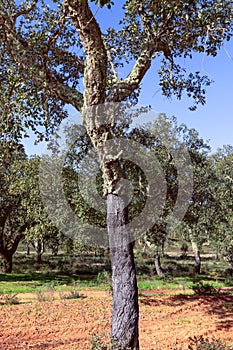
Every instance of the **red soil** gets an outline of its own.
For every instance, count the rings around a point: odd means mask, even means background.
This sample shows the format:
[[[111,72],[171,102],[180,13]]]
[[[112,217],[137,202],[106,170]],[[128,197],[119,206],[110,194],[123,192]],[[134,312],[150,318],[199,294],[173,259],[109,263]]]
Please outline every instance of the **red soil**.
[[[30,349],[39,350],[45,349],[52,350],[90,350],[95,335],[99,336],[103,342],[108,342],[109,338],[111,319],[111,297],[107,291],[92,291],[82,291],[84,298],[68,300],[59,300],[40,302],[32,295],[20,295],[21,304],[9,306],[4,305],[0,306],[0,350]],[[178,294],[173,296],[168,296],[169,291],[163,291],[163,295],[158,295],[158,290],[152,291],[140,291],[140,350],[156,350],[187,349],[190,335],[221,338],[228,343],[233,343],[233,296],[224,294],[217,296],[195,296]]]

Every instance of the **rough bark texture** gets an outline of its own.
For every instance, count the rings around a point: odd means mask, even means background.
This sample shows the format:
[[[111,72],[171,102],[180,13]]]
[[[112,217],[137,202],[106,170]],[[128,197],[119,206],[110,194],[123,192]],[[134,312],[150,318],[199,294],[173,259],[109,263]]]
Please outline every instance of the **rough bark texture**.
[[[115,350],[124,350],[129,349],[138,350],[139,348],[138,335],[138,319],[139,315],[138,304],[138,294],[136,278],[136,273],[133,254],[133,243],[129,241],[126,225],[127,221],[127,209],[124,205],[124,199],[119,196],[112,194],[108,194],[107,201],[107,218],[109,238],[110,252],[112,267],[112,291],[113,295],[112,316],[112,330],[111,334],[112,338],[112,348]]]
[[[102,34],[98,24],[94,18],[86,0],[79,1],[67,0],[64,3],[76,27],[81,40],[83,44],[86,57],[84,77],[85,92],[84,93],[84,104],[87,106],[93,106],[104,102],[106,89],[107,54],[105,48],[102,38]]]

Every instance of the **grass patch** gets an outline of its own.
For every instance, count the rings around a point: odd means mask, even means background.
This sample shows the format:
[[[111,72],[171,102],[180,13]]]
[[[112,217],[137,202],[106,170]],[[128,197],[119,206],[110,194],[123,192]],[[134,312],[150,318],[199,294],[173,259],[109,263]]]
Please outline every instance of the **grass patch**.
[[[28,281],[24,281],[26,282],[1,282],[0,285],[0,294],[21,293],[33,293],[40,285],[41,284],[36,281],[30,282]]]
[[[56,291],[69,291],[73,289],[74,285],[79,289],[110,290],[111,288],[111,276],[109,272],[104,271],[96,275],[77,275],[73,276],[62,274],[46,273],[18,274],[0,274],[0,294],[21,293],[34,293],[40,291],[44,292],[50,288],[54,289]],[[188,276],[178,277],[165,276],[161,278],[156,276],[138,275],[138,286],[139,290],[148,289],[180,289],[183,293],[188,289],[192,289],[196,286],[202,286],[203,284],[207,284],[211,285],[213,289],[219,289],[230,286],[223,281],[217,281],[209,276],[201,275],[196,278],[192,278]]]

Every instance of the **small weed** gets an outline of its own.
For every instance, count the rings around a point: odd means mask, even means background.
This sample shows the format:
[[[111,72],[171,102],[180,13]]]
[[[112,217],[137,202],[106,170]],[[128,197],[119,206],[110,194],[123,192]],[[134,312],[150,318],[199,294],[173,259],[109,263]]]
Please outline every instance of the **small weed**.
[[[178,284],[180,288],[181,286],[184,294],[185,293],[185,289],[187,286],[187,281],[185,280],[179,280],[181,281],[177,281]]]
[[[35,293],[38,301],[40,302],[47,301],[51,301],[55,300],[55,296],[54,293],[55,291],[53,287],[49,286],[48,286],[46,290],[37,290]]]
[[[233,305],[226,303],[225,302],[224,307],[228,310],[232,310],[233,309]]]
[[[4,304],[5,305],[14,305],[19,304],[19,299],[17,297],[17,293],[11,293],[9,294],[4,294],[0,295],[0,303]]]
[[[162,282],[164,285],[168,283],[173,283],[174,281],[174,280],[173,276],[167,273],[165,273],[161,278]]]
[[[101,338],[97,335],[95,334],[92,339],[91,350],[108,350],[109,348],[106,344],[102,342]]]
[[[190,320],[183,318],[179,319],[179,322],[184,324],[187,323],[185,324],[190,323]]]
[[[84,295],[79,292],[78,290],[74,289],[64,292],[63,291],[59,292],[60,299],[75,299],[84,298]]]

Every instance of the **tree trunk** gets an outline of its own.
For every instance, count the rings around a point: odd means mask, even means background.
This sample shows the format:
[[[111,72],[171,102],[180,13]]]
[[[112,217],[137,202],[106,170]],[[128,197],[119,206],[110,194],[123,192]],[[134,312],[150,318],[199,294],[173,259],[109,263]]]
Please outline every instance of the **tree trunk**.
[[[12,264],[13,266],[12,262],[13,254],[11,254],[10,252],[6,254],[3,257],[4,261],[5,273],[11,273],[12,271]]]
[[[36,245],[36,263],[38,264],[42,264],[42,255],[44,252],[44,246],[43,242],[39,241],[37,241],[35,247]]]
[[[4,244],[3,239],[3,231],[0,235],[0,253],[2,257],[4,260],[5,273],[10,273],[12,272],[13,260],[13,256],[15,253],[18,247],[19,243],[23,238],[24,240],[24,234],[21,232],[24,232],[26,228],[26,223],[19,228],[19,232],[16,236],[14,240],[9,243],[8,241],[7,244]]]
[[[112,350],[124,350],[128,349],[137,350],[139,349],[138,335],[138,320],[139,316],[138,299],[138,293],[133,252],[133,244],[130,240],[126,225],[128,219],[127,214],[127,206],[125,209],[123,198],[114,194],[108,194],[107,201],[107,220],[109,240],[111,265],[112,269],[112,291],[113,295],[112,310],[112,330],[111,328],[112,346]]]
[[[200,274],[201,272],[201,260],[200,251],[198,247],[198,244],[195,242],[190,242],[192,243],[192,247],[194,255],[195,262],[194,265],[195,272],[196,274]]]
[[[228,261],[229,268],[233,271],[233,261],[231,260],[232,261]]]
[[[42,252],[37,253],[39,252],[37,252],[36,259],[36,263],[38,264],[42,264]]]
[[[154,257],[154,260],[156,272],[158,275],[159,276],[163,276],[164,274],[164,272],[161,265],[160,256],[158,252],[157,252]]]

